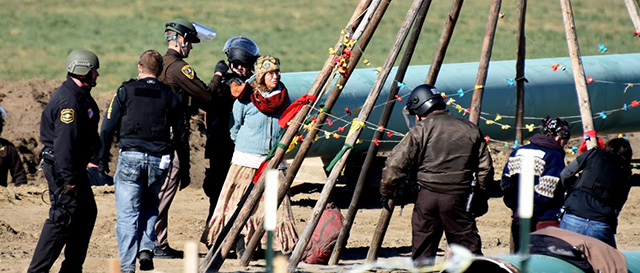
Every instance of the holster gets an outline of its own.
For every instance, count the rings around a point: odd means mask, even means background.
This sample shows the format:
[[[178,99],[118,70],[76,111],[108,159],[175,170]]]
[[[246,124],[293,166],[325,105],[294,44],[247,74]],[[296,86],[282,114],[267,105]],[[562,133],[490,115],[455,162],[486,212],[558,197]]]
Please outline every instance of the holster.
[[[56,184],[58,187],[62,187],[64,183],[64,182],[63,178],[59,175],[60,171],[60,170],[55,161],[53,150],[47,147],[46,147],[42,150],[41,155],[41,164],[48,164],[52,166],[52,175]]]

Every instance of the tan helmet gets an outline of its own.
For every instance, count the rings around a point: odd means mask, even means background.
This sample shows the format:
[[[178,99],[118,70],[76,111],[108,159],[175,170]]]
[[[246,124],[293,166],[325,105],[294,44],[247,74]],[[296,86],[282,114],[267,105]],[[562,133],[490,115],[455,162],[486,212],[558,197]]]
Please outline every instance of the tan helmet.
[[[88,50],[82,49],[73,50],[68,56],[66,64],[67,66],[67,71],[72,74],[79,75],[86,75],[93,69],[99,69],[99,60],[96,54]]]

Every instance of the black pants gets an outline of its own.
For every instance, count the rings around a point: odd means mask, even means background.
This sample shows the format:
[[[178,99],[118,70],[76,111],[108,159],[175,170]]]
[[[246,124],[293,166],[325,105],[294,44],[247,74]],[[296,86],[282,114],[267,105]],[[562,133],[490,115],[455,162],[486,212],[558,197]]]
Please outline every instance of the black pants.
[[[208,223],[212,216],[228,172],[233,154],[234,148],[234,143],[229,139],[219,137],[211,136],[207,140],[205,150],[205,158],[209,158],[209,168],[206,169],[203,184],[203,189],[205,193],[209,198],[209,211],[206,223]]]
[[[97,209],[94,197],[88,181],[86,171],[77,173],[80,178],[72,193],[60,195],[62,186],[55,183],[55,172],[52,164],[44,163],[42,166],[45,177],[48,183],[51,206],[48,219],[46,219],[31,262],[27,272],[48,272],[60,254],[62,249],[66,244],[65,253],[65,259],[62,263],[60,272],[82,272],[82,266],[85,260],[90,239],[97,215]]]
[[[475,218],[471,214],[465,211],[468,194],[462,194],[456,195],[433,192],[421,187],[412,216],[412,259],[417,262],[431,260],[435,258],[441,238],[444,233],[449,244],[455,243],[468,248],[473,254],[482,255],[481,246],[481,241],[476,224]]]

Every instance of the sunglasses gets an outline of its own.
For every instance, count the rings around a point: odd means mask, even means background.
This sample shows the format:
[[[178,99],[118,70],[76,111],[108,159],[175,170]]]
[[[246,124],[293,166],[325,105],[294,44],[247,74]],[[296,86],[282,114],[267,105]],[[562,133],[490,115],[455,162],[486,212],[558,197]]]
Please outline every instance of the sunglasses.
[[[243,67],[248,69],[251,68],[252,64],[236,62],[231,62],[231,65],[235,67]]]

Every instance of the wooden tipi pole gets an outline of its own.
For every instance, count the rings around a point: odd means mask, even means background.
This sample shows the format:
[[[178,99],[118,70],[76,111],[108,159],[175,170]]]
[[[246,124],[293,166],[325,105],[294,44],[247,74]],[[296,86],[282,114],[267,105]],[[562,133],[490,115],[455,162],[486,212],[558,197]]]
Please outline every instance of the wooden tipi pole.
[[[526,81],[525,76],[526,41],[525,30],[525,22],[526,16],[527,0],[518,0],[518,6],[516,30],[516,73],[516,102],[515,131],[516,132],[515,139],[519,143],[523,143],[524,139],[523,135],[524,129],[524,109],[525,87],[524,85]]]
[[[633,24],[636,31],[640,33],[640,15],[638,11],[638,7],[634,1],[632,0],[624,0],[626,6]],[[639,6],[640,4],[640,0],[638,4]]]
[[[444,60],[448,46],[454,31],[457,20],[463,4],[464,0],[454,0],[451,7],[450,11],[444,26],[443,31],[440,38],[438,43],[438,47],[435,52],[432,61],[428,74],[425,80],[425,83],[434,85],[438,75],[439,71]]]
[[[359,201],[365,186],[365,182],[372,162],[376,158],[378,150],[378,145],[376,145],[375,140],[381,140],[384,136],[384,132],[378,130],[374,132],[373,140],[371,142],[355,187],[353,196],[346,215],[344,223],[329,260],[328,265],[337,265],[343,249],[346,245],[357,211]],[[396,72],[395,79],[396,84],[392,84],[387,99],[387,103],[381,116],[378,125],[386,128],[395,104],[397,94],[400,88],[397,83],[402,83],[407,69],[410,63],[424,23],[425,18],[431,4],[431,0],[427,0],[421,7],[414,23],[412,27],[411,34],[402,59]]]
[[[370,93],[361,109],[357,119],[352,124],[346,139],[343,149],[337,157],[338,161],[333,167],[326,182],[304,230],[298,240],[289,260],[288,272],[294,272],[303,255],[313,231],[317,225],[320,217],[325,208],[328,199],[332,191],[336,181],[352,149],[350,147],[354,146],[363,128],[366,128],[365,122],[371,112],[389,73],[395,62],[405,40],[408,34],[409,30],[417,15],[418,10],[425,0],[414,0],[406,16],[401,28],[382,68]]]
[[[324,107],[329,113],[336,102],[342,90],[339,86],[344,86],[355,68],[362,54],[381,19],[385,12],[389,2],[377,0],[373,1],[368,11],[372,17],[369,23],[361,23],[361,26],[354,33],[354,40],[358,41],[358,48],[352,48],[352,55],[348,64],[347,73],[340,78],[325,102]],[[284,180],[279,188],[279,195],[278,204],[280,204],[288,192],[291,185],[307,154],[310,147],[327,117],[326,113],[322,112],[317,115],[314,127],[308,132],[295,157],[288,169]],[[250,240],[244,255],[241,258],[241,263],[247,266],[263,234],[263,230],[258,230]]]
[[[469,120],[477,125],[478,123],[481,110],[483,93],[492,52],[493,43],[500,11],[502,0],[493,0],[490,9],[488,21],[483,42],[482,52],[480,58],[479,66],[473,94]]]
[[[248,192],[249,195],[246,202],[238,205],[239,212],[238,217],[235,221],[229,221],[223,230],[227,230],[227,234],[223,234],[219,235],[223,240],[220,247],[216,248],[211,248],[199,266],[199,272],[216,272],[221,266],[232,245],[236,241],[240,231],[250,216],[264,190],[264,176],[261,176],[251,192]],[[322,88],[325,84],[335,66],[333,62],[335,56],[331,55],[326,61],[322,69],[308,93],[308,95],[317,96]],[[368,18],[360,19],[360,14],[368,7],[372,0],[361,0],[351,19],[347,28],[355,28],[359,25],[361,20],[368,20]],[[287,147],[298,132],[297,126],[290,126],[285,133],[282,138],[279,146]],[[278,147],[274,156],[268,163],[265,170],[272,169],[279,164],[283,157],[286,149]],[[310,110],[310,106],[306,103],[296,115],[291,124],[302,124],[307,115]],[[342,36],[336,46],[336,47],[342,43]]]
[[[441,66],[445,57],[447,48],[454,30],[463,2],[463,0],[455,0],[452,4],[450,12],[439,41],[438,47],[435,52],[428,74],[425,79],[425,83],[430,84],[434,84],[437,78]],[[387,230],[394,206],[394,200],[387,200],[387,205],[391,210],[382,209],[381,214],[372,238],[366,260],[368,262],[373,262],[377,259],[378,253]]]
[[[575,84],[581,116],[581,120],[583,125],[583,129],[584,133],[594,131],[590,102],[585,75],[580,53],[578,40],[575,27],[573,12],[570,0],[560,0],[568,48],[571,60]],[[595,137],[587,138],[587,148],[590,149],[597,146],[597,142]]]

